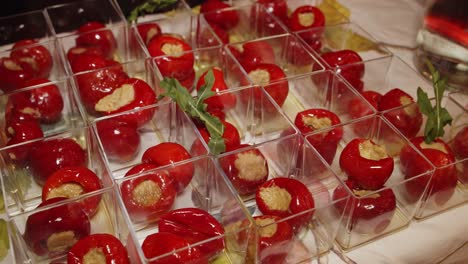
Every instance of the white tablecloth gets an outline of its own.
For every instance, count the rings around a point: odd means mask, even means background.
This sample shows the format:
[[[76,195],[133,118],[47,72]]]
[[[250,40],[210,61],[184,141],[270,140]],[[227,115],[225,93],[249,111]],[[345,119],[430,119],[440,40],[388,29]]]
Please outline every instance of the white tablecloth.
[[[360,264],[379,264],[383,263],[400,264],[428,264],[432,263],[457,264],[468,263],[468,203],[423,221],[412,222],[409,227],[399,232],[350,251],[345,254],[353,261]],[[424,9],[421,1],[411,0],[395,0],[387,1],[365,0],[340,0],[340,2],[351,10],[351,20],[365,29],[380,42],[391,44],[388,48],[414,68],[413,51],[406,48],[415,48],[415,40],[417,31],[421,25]],[[333,253],[328,256],[328,263],[335,264],[347,263]],[[401,49],[397,46],[407,47]]]

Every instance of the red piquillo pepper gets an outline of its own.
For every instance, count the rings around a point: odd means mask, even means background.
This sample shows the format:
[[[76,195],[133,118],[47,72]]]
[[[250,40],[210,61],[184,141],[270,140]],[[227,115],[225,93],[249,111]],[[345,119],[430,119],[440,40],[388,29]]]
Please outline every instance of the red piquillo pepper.
[[[391,222],[396,208],[396,198],[392,189],[387,189],[377,192],[371,194],[373,191],[362,189],[354,180],[347,180],[345,183],[349,189],[353,192],[354,196],[353,195],[347,206],[347,200],[343,200],[335,203],[334,205],[340,212],[344,212],[345,217],[350,219],[350,224],[349,228],[360,233],[375,233],[377,234],[383,232]],[[344,186],[338,186],[333,193],[333,200],[338,200],[344,197],[347,197],[348,193]]]
[[[305,134],[332,126],[342,123],[337,115],[332,112],[325,109],[308,109],[297,114],[294,122],[296,126],[304,136]],[[317,150],[329,164],[331,164],[335,156],[338,144],[343,135],[343,127],[336,127],[334,129],[307,137],[307,139]]]
[[[168,165],[180,162],[191,159],[192,157],[188,151],[181,145],[177,143],[171,142],[163,142],[147,149],[143,154],[142,158],[142,162],[156,165],[159,167]],[[193,177],[195,168],[192,162],[188,162],[168,169],[170,175],[174,180],[173,184],[176,188],[178,192],[182,192],[185,188],[189,184]]]
[[[306,186],[301,182],[295,179],[282,177],[278,177],[269,180],[263,184],[257,189],[256,196],[256,202],[259,209],[264,215],[274,215],[283,218],[304,212],[305,211],[313,209],[315,205],[312,195]],[[314,211],[311,211],[295,217],[288,220],[288,222],[294,230],[298,230],[309,221],[312,219]]]
[[[354,180],[363,188],[367,190],[376,190],[382,188],[392,173],[394,168],[394,159],[388,155],[384,146],[375,143],[369,139],[356,138],[347,144],[341,153],[339,162],[342,170],[347,174],[349,178]]]
[[[255,226],[249,235],[246,231],[241,231],[239,237],[241,242],[248,239],[247,260],[248,263],[261,263],[278,264],[283,263],[289,252],[292,244],[293,236],[293,230],[287,221],[282,221],[280,216],[266,215],[254,216]],[[248,226],[248,221],[246,220],[242,222],[241,226],[246,227]]]
[[[254,193],[257,189],[257,187],[264,183],[267,179],[269,174],[269,170],[267,161],[259,149],[249,149],[220,158],[220,163],[227,176],[238,192],[242,195],[246,195]],[[242,144],[237,148],[244,148],[250,145]]]
[[[196,208],[184,208],[180,209],[174,210],[162,216],[158,223],[159,232],[168,232],[183,237],[191,244],[203,241],[212,238],[224,235],[224,228],[215,218],[206,211]],[[208,258],[214,256],[224,249],[224,237],[219,238],[202,244],[196,247]]]
[[[58,170],[48,177],[42,189],[42,200],[45,201],[57,197],[61,197],[70,198],[101,189],[102,185],[101,181],[95,173],[87,168],[80,166],[74,167],[66,167]],[[101,195],[97,195],[85,199],[81,202],[83,210],[90,216],[94,215],[101,199]]]
[[[153,234],[146,237],[142,245],[143,252],[146,258],[150,259],[170,253],[173,254],[148,262],[151,264],[184,264],[188,263],[193,264],[206,264],[209,262],[205,259],[203,259],[198,247],[190,247],[189,242],[185,238],[178,235],[166,232],[160,232]]]
[[[423,136],[411,139],[410,142],[437,168],[432,175],[427,174],[412,180],[408,181],[405,185],[408,195],[411,200],[416,201],[420,198],[423,192],[427,189],[427,196],[433,198],[438,205],[443,205],[451,198],[455,191],[457,183],[457,170],[454,164],[456,162],[454,153],[450,147],[440,138],[436,138],[435,141],[429,144],[425,143]],[[400,161],[401,167],[406,179],[410,179],[416,176],[432,170],[432,166],[419,154],[409,145],[405,145],[400,154]]]
[[[87,214],[81,209],[82,205],[77,203],[67,203],[46,210],[31,214],[26,221],[25,231],[23,236],[26,243],[33,252],[39,256],[59,254],[71,247],[78,240],[90,234],[91,226]],[[56,197],[41,203],[38,207],[41,207],[65,200],[66,198]]]
[[[131,179],[125,180],[120,187],[123,200],[131,218],[134,221],[154,220],[155,218],[168,211],[172,207],[177,192],[172,178],[162,172],[149,172],[147,171],[153,170],[158,168],[158,166],[151,164],[138,164],[126,173],[126,177],[134,176],[136,174],[147,172],[145,174],[140,176],[136,176]]]
[[[130,262],[126,249],[116,237],[112,235],[103,233],[101,234],[93,234],[79,240],[69,251],[67,257],[67,263],[70,264],[103,263],[110,264],[129,264]]]

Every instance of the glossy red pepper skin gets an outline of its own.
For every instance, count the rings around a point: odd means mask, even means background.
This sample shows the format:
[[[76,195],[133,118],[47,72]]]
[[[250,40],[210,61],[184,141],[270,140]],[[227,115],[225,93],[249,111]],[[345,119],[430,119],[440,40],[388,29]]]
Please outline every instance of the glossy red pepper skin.
[[[25,81],[34,78],[35,74],[33,69],[29,63],[20,61],[16,59],[7,57],[2,57],[4,58],[0,58],[0,88],[4,93],[12,91],[21,88],[24,82]]]
[[[203,3],[200,7],[200,13],[204,14],[205,19],[211,24],[215,24],[227,30],[231,29],[237,26],[239,22],[239,15],[237,10],[224,10],[232,6],[220,0],[208,0]]]
[[[266,41],[262,40],[257,40],[255,41],[247,42],[242,45],[242,53],[238,56],[240,62],[242,66],[248,70],[259,64],[275,64],[275,59],[276,59],[273,47]],[[236,49],[232,48],[231,51]]]
[[[66,167],[56,171],[48,177],[42,189],[42,202],[57,197],[73,198],[73,197],[99,190],[103,187],[101,181],[94,172],[85,167]],[[92,216],[95,214],[101,199],[101,196],[96,195],[92,197],[84,199],[80,204],[87,215]],[[65,193],[62,191],[56,193],[57,189],[68,184],[78,184],[82,190],[82,192],[78,194],[72,193]]]
[[[367,190],[376,190],[382,188],[392,173],[394,168],[394,162],[393,158],[387,155],[386,157],[377,160],[371,159],[361,156],[360,150],[368,140],[371,145],[378,145],[371,140],[359,138],[354,139],[346,145],[341,154],[339,160],[341,169],[347,174],[349,178],[355,181],[363,188]]]
[[[282,22],[287,22],[288,18],[288,7],[286,1],[282,0],[260,0],[256,2],[260,4],[265,8],[260,8],[252,7],[251,17],[258,15],[257,22],[263,24],[263,28],[268,34],[275,35],[285,33],[285,31],[280,25],[273,17],[277,18]],[[272,15],[267,14],[271,13]]]
[[[63,98],[59,89],[57,85],[50,83],[50,80],[38,78],[39,79],[32,79],[24,82],[23,87],[30,87],[38,85],[49,84],[23,92],[29,97],[30,105],[36,109],[39,114],[39,118],[42,123],[49,124],[54,123],[60,120],[64,106]]]
[[[231,93],[224,93],[226,94],[211,96],[213,97],[208,98],[204,101],[207,105],[207,111],[222,110],[227,110],[231,109],[236,106],[237,99],[235,95]],[[229,90],[228,89],[228,85],[225,83],[223,72],[221,69],[215,67],[211,69],[213,73],[214,77],[214,83],[211,89],[212,91],[217,93]],[[205,84],[205,80],[204,79],[208,71],[205,71],[200,77],[197,82],[196,87],[197,91],[200,91],[201,86]]]
[[[167,34],[163,34],[154,38],[149,42],[147,47],[149,52],[152,57],[156,57],[155,61],[163,77],[170,77],[175,78],[180,81],[185,80],[192,74],[194,62],[195,61],[193,52],[189,52],[193,49],[189,44],[182,39]],[[180,49],[180,53],[171,54],[166,50],[167,44],[174,48]]]
[[[73,61],[78,57],[84,55],[92,55],[100,57],[105,58],[105,54],[103,52],[99,47],[93,46],[77,46],[70,48],[67,53],[67,58],[71,66],[75,63]]]
[[[149,172],[150,171],[158,168],[158,166],[151,164],[140,164],[135,166],[126,173],[125,177],[129,177],[141,173],[148,172],[148,173],[141,176],[138,176],[123,182],[120,188],[123,200],[133,222],[149,221],[153,220],[170,210],[175,200],[177,192],[172,178],[163,172]],[[152,188],[159,188],[160,194],[154,201],[146,202],[148,204],[142,204],[138,197],[135,196],[139,194],[136,190],[143,184],[148,184],[149,181],[154,185]],[[147,191],[143,194],[149,195],[149,191]]]
[[[240,195],[248,195],[254,193],[260,185],[261,185],[268,179],[269,171],[268,162],[262,153],[257,149],[249,149],[224,157],[219,160],[221,166],[229,179]],[[244,144],[240,144],[237,149],[248,147],[250,145]]]
[[[73,238],[78,240],[90,234],[90,223],[87,214],[81,209],[81,205],[76,203],[67,203],[46,210],[31,214],[27,219],[23,236],[24,239],[29,248],[36,254],[40,256],[49,255],[53,256],[61,253],[68,248],[56,249],[54,250],[48,247],[48,239],[55,234],[65,232],[72,232]],[[41,207],[65,200],[67,198],[58,198],[58,197],[41,203],[38,207]],[[71,244],[66,246],[72,246]]]
[[[70,65],[73,73],[77,73],[87,71],[99,69],[108,67],[113,66],[120,66],[120,63],[111,59],[109,59],[102,55],[96,52],[84,52],[81,54],[73,56],[72,60],[70,60]]]
[[[38,184],[43,185],[49,176],[56,171],[62,168],[72,166],[86,166],[87,161],[85,152],[77,142],[69,138],[64,138],[62,139],[53,139],[37,142],[31,150],[30,149],[29,162],[31,171],[35,180]]]
[[[337,147],[339,142],[342,138],[343,134],[343,127],[337,127],[333,129],[322,133],[309,136],[307,136],[307,139],[311,144],[322,156],[326,160],[328,164],[332,163],[336,153]],[[326,129],[326,127],[314,127],[313,123],[311,124],[307,124],[308,120],[312,119],[317,120],[322,120],[324,119],[329,120],[330,126],[339,125],[341,121],[338,116],[334,113],[325,109],[310,109],[297,113],[294,123],[296,127],[300,130],[301,134],[305,135],[310,133],[318,129]]]
[[[102,113],[106,115],[111,115],[149,106],[157,102],[155,91],[143,80],[135,78],[128,78],[120,84],[120,86],[115,88],[112,93],[102,98],[96,103],[95,108],[96,112]],[[129,123],[136,123],[140,127],[147,123],[153,117],[154,111],[152,108],[144,111],[139,111],[126,114],[119,117],[122,120],[128,120]],[[133,98],[124,98],[120,94],[120,100],[130,100],[126,105],[118,105],[115,109],[110,108],[106,99],[115,98],[114,93],[118,93],[125,87],[131,87],[133,90]]]
[[[36,77],[43,78],[48,78],[52,68],[53,64],[53,59],[51,54],[47,48],[42,45],[38,44],[38,41],[30,39],[25,39],[15,43],[12,49],[10,56],[15,59],[29,63],[33,69]]]
[[[32,114],[27,111],[26,112],[22,111],[18,111],[18,110],[13,104],[10,99],[6,104],[5,109],[5,126],[4,131],[5,129],[5,134],[9,137],[14,136],[16,128],[26,122],[32,122],[36,124],[38,126],[40,126],[38,119]]]
[[[363,76],[365,71],[365,67],[359,54],[352,50],[341,50],[337,51],[334,51],[321,54],[321,59],[325,62],[326,66],[333,68],[341,68],[340,74],[347,79],[349,78],[356,79],[361,79]]]
[[[116,118],[107,119],[101,120],[96,123],[97,133],[103,147],[106,157],[111,160],[123,163],[132,160],[137,155],[140,147],[140,137],[137,124]]]
[[[325,17],[322,11],[318,8],[314,6],[308,5],[304,5],[297,8],[291,15],[289,19],[289,26],[292,32],[303,31],[308,29],[310,30],[306,32],[301,32],[300,35],[306,42],[310,42],[317,39],[314,35],[317,33],[309,29],[318,28],[325,27]],[[305,15],[311,16],[311,21],[304,21],[301,19]],[[317,29],[320,30],[320,36],[324,29]]]
[[[415,137],[409,141],[437,168],[432,175],[427,174],[407,182],[405,185],[408,195],[411,200],[416,201],[420,198],[427,186],[428,193],[425,196],[434,198],[435,202],[439,205],[444,205],[454,194],[457,183],[457,171],[454,164],[455,160],[454,154],[450,147],[445,142],[438,138],[434,142],[441,145],[445,150],[445,152],[436,149],[428,148],[421,148],[424,141],[424,137]],[[400,162],[402,171],[405,175],[405,179],[410,179],[413,177],[432,170],[432,166],[428,163],[409,146],[405,145],[401,151],[400,156]]]
[[[185,87],[190,93],[193,89],[193,87],[195,82],[196,74],[194,70],[191,70],[189,74],[186,78],[182,80],[178,80],[183,87]]]
[[[102,234],[98,233],[99,234],[92,234],[81,239],[71,248],[67,255],[67,264],[86,264],[85,258],[88,254],[92,254],[93,250],[96,250],[105,257],[105,264],[130,264],[129,256],[125,247],[118,238],[112,235],[103,233]]]
[[[380,111],[384,111],[395,108],[407,105],[405,106],[407,107],[384,113],[384,117],[388,120],[404,135],[408,138],[412,138],[416,136],[420,129],[422,125],[423,119],[422,115],[418,107],[415,103],[413,98],[405,92],[397,88],[396,88],[389,91],[380,98],[378,110]]]
[[[159,232],[168,232],[183,237],[191,244],[200,242],[220,236],[224,236],[224,228],[215,218],[206,211],[196,208],[183,208],[171,211],[161,217],[158,223]],[[219,238],[196,246],[204,256],[207,259],[215,256],[225,248],[224,237]]]
[[[99,22],[92,21],[82,25],[78,30],[80,34],[76,39],[76,46],[94,46],[98,47],[102,50],[106,57],[112,57],[117,48],[117,42],[111,30],[105,29],[105,25]]]
[[[175,252],[173,254],[167,257],[163,258],[157,260],[149,261],[150,264],[188,264],[186,263],[195,264],[207,264],[208,260],[202,258],[202,254],[197,247],[189,247],[189,242],[184,238],[174,234],[165,232],[160,232],[147,236],[143,242],[142,247],[143,252],[146,258],[151,259],[171,252]],[[187,249],[181,250],[183,248]]]
[[[146,44],[147,45],[153,38],[158,36],[163,33],[160,27],[157,23],[153,22],[151,23],[146,23],[138,25],[137,26],[137,30],[145,45]]]
[[[282,107],[289,93],[289,83],[285,78],[287,77],[284,71],[280,67],[275,64],[271,64],[261,63],[263,64],[258,64],[250,68],[246,69],[249,76],[252,80],[254,84],[258,85],[263,86],[266,91],[278,105],[280,107]],[[254,88],[253,95],[255,102],[263,102],[267,100],[263,94],[260,88]],[[265,103],[263,106],[265,111],[270,113],[277,111],[273,104]],[[250,93],[247,91],[241,94],[241,99],[244,103],[248,103],[250,99]],[[261,73],[267,74],[268,78],[267,82],[263,82],[263,77],[254,77]]]
[[[255,225],[254,230],[250,230],[250,235],[244,230],[239,233],[239,238],[241,242],[248,241],[247,255],[246,258],[247,263],[278,264],[284,263],[287,256],[292,245],[292,242],[294,238],[294,232],[288,221],[281,221],[281,217],[270,215],[262,215],[253,217]],[[243,221],[240,228],[244,228],[248,227],[248,221]],[[270,233],[270,230],[274,230],[274,233]]]
[[[80,99],[89,114],[97,114],[95,108],[98,101],[104,97],[110,94],[124,82],[129,78],[120,64],[114,61],[106,60],[105,65],[106,68],[101,69],[79,74],[76,77]],[[86,59],[87,55],[83,55],[74,60],[74,62],[79,63],[81,59]]]
[[[9,127],[9,132],[12,133],[12,137],[8,140],[6,145],[10,146],[29,141],[40,138],[44,136],[43,132],[38,122],[30,121],[22,122],[20,121],[16,123]],[[22,164],[27,162],[31,148],[37,143],[32,142],[31,143],[18,146],[6,150],[8,156],[12,162]]]
[[[181,145],[177,143],[169,142],[164,142],[157,145],[151,147],[146,150],[143,154],[142,158],[142,162],[156,165],[160,167],[180,162],[191,159],[192,157],[185,148]],[[188,185],[192,179],[195,169],[193,163],[189,162],[168,169],[170,177],[174,178],[174,183],[176,188],[178,192],[182,192]]]
[[[315,204],[312,195],[306,186],[301,182],[295,179],[282,177],[278,177],[269,180],[263,184],[257,189],[255,197],[258,208],[264,215],[273,215],[285,218],[309,210],[314,209]],[[298,231],[308,222],[313,218],[314,210],[287,220],[287,221],[291,226],[293,230]],[[276,208],[271,206],[279,200],[284,198],[281,194],[285,194],[287,193],[291,199],[287,208]],[[271,199],[267,201],[265,198]],[[267,195],[271,194],[275,196]]]
[[[392,189],[386,189],[370,195],[366,197],[361,197],[360,192],[370,192],[363,189],[353,180],[348,180],[344,182],[354,195],[346,205],[347,199],[334,203],[335,208],[341,213],[344,213],[344,218],[349,219],[350,229],[360,233],[377,234],[382,233],[390,224],[396,209],[396,198]],[[344,186],[340,185],[334,190],[332,199],[336,201],[348,196],[348,192]]]

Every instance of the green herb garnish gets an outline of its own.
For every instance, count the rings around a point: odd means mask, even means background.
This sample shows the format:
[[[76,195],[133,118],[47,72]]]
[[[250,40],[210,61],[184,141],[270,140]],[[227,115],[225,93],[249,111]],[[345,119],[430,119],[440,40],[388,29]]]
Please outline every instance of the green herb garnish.
[[[444,126],[452,123],[452,118],[450,114],[446,109],[441,106],[442,97],[446,88],[447,82],[446,78],[442,78],[439,73],[434,67],[427,59],[426,64],[430,72],[436,101],[435,106],[432,106],[427,94],[419,86],[417,92],[417,103],[421,112],[422,113],[427,116],[427,119],[424,132],[425,138],[425,142],[429,144],[434,141],[437,137],[442,137],[444,134]]]
[[[165,89],[165,93],[160,96],[165,97],[170,97],[178,104],[181,109],[192,117],[202,121],[210,134],[210,140],[208,145],[212,153],[216,155],[225,151],[225,146],[224,139],[222,136],[224,132],[224,124],[216,117],[207,112],[207,106],[203,101],[216,94],[211,90],[214,83],[214,75],[212,70],[208,70],[210,71],[204,76],[205,84],[201,86],[196,97],[192,97],[188,91],[174,78],[164,78],[159,85]]]
[[[151,14],[160,11],[164,10],[170,7],[178,2],[178,0],[147,0],[142,4],[136,7],[132,10],[127,18],[128,23],[136,22],[139,16],[147,14]]]

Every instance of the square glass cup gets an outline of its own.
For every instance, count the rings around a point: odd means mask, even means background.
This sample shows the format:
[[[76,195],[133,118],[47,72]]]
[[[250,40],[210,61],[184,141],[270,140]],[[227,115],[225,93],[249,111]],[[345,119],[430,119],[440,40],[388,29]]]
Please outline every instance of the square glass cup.
[[[105,28],[94,28],[86,32],[80,33],[76,31],[60,35],[57,40],[63,53],[63,58],[67,73],[70,75],[86,71],[104,68],[117,63],[123,64],[137,60],[144,60],[146,55],[142,47],[131,33],[128,25],[124,23],[107,24]]]
[[[291,121],[304,137],[313,132],[353,121],[353,120],[374,115],[375,111],[371,105],[364,99],[340,76],[335,74],[331,71],[327,70],[288,79],[291,90],[286,102],[283,106],[283,110]],[[324,157],[329,164],[333,161],[334,153],[327,150],[329,146],[335,144],[341,139],[342,133],[331,133],[323,143],[320,141],[309,141]]]
[[[39,263],[61,262],[66,261],[69,249],[82,239],[90,235],[97,235],[101,237],[93,241],[105,242],[109,245],[120,241],[123,247],[108,247],[121,251],[112,253],[127,256],[132,264],[140,262],[138,253],[130,235],[130,231],[125,219],[125,214],[115,188],[109,187],[85,196],[63,200],[58,200],[28,212],[17,215],[10,219],[13,238],[13,250],[16,256],[16,263],[22,263],[26,262]],[[99,205],[94,215],[86,215],[82,206],[92,199],[99,199]],[[99,245],[91,244],[88,239],[87,245],[83,245],[84,241],[80,244],[81,249],[88,247],[83,253],[77,247],[72,250],[76,257],[86,253]],[[114,241],[109,239],[109,235],[113,236]]]
[[[173,167],[174,164],[184,163],[197,157],[207,155],[208,151],[206,145],[200,139],[200,135],[192,120],[173,102],[167,101],[158,104],[106,117],[95,119],[92,125],[93,132],[96,136],[99,146],[102,150],[107,164],[115,179],[119,179],[125,176],[130,169],[142,163],[151,163],[158,167]],[[144,125],[138,126],[131,122],[128,122],[130,114],[148,120]],[[163,155],[161,151],[167,151]],[[135,174],[135,172],[130,172],[130,174]],[[189,184],[190,180],[185,183]]]
[[[34,39],[30,38],[17,42],[13,45],[2,46],[0,54],[0,67],[3,76],[0,80],[1,86],[4,93],[19,89],[28,84],[25,82],[35,79],[44,79],[52,81],[62,80],[66,78],[66,72],[58,42],[54,39],[49,38],[39,39]]]
[[[467,109],[450,97],[444,96],[441,101],[441,106],[446,109],[453,119],[451,124],[444,127],[444,135],[429,143],[425,143],[425,125],[428,121],[425,115],[421,117],[422,121],[419,126],[415,126],[413,130],[416,130],[415,136],[409,138],[411,143],[424,157],[430,161],[431,166],[435,167],[435,171],[431,177],[427,176],[413,183],[411,187],[415,192],[421,193],[424,189],[424,184],[428,186],[423,196],[421,205],[415,217],[421,219],[429,217],[461,204],[465,203],[468,199],[468,151],[467,143],[468,127],[467,125],[468,119]],[[382,112],[383,117],[387,119],[403,134],[407,131],[403,117],[414,108],[419,106],[415,103],[396,109]],[[427,168],[419,163],[419,159],[415,158],[415,151],[406,151],[405,159],[405,174],[410,176]],[[435,98],[430,100],[432,105],[435,105]]]
[[[46,14],[52,27],[52,33],[58,36],[67,35],[74,32],[81,26],[89,22],[98,22],[107,26],[111,26],[115,24],[125,24],[125,22],[122,18],[120,9],[113,0],[86,0],[84,1],[80,1],[50,6],[45,9]]]
[[[363,92],[376,92],[382,96],[387,95],[387,96],[377,100],[391,101],[390,98],[394,97],[395,102],[384,102],[384,104],[379,106],[373,102],[374,107],[377,105],[377,110],[382,111],[398,107],[404,103],[408,104],[408,101],[417,101],[417,88],[419,87],[428,94],[429,98],[434,97],[434,92],[430,82],[424,78],[409,65],[399,58],[394,56],[388,57],[366,61],[362,65],[365,70],[359,85],[346,78],[346,72],[355,67],[353,65],[341,67],[340,75],[344,78],[357,90]],[[397,95],[402,96],[404,95],[411,97],[407,99],[401,99],[395,96]],[[395,93],[394,89],[398,89],[404,92]],[[398,98],[402,101],[398,105]],[[372,98],[371,96],[366,98]]]
[[[342,24],[300,31],[293,33],[300,38],[309,49],[319,60],[323,64],[326,69],[331,69],[339,73],[358,90],[362,90],[362,79],[366,70],[369,69],[362,64],[365,62],[381,58],[391,57],[392,55],[390,51],[381,45],[370,35],[357,25],[351,23],[347,24]],[[347,65],[348,69],[342,69]]]
[[[15,133],[19,132],[23,130],[15,131],[22,127],[22,120],[29,121],[36,123],[35,127],[39,127],[41,129],[43,136],[48,136],[66,131],[67,129],[79,127],[84,124],[84,117],[78,106],[77,99],[73,91],[71,77],[57,81],[53,81],[47,82],[47,80],[39,81],[35,84],[0,96],[0,126],[3,132],[0,141],[2,146],[9,145],[8,141],[13,140]],[[29,140],[33,139],[25,137]]]
[[[281,21],[268,12],[266,8],[260,4],[256,3],[239,1],[231,1],[231,7],[224,8],[218,10],[201,13],[201,15],[209,24],[218,37],[219,37],[223,44],[236,43],[241,42],[277,35],[281,35],[287,33],[287,29]]]
[[[232,151],[242,146],[242,144],[257,144],[277,139],[286,135],[294,134],[295,132],[291,124],[273,100],[262,87],[256,86],[249,86],[249,87],[221,92],[214,99],[219,100],[224,107],[220,116],[224,119],[225,129],[223,137],[230,139],[226,144],[226,148],[224,152]],[[202,137],[206,137],[206,128],[200,129]],[[210,152],[214,155],[219,153]],[[233,128],[237,129],[236,133]]]
[[[186,13],[183,15],[178,15],[171,17],[166,17],[157,19],[145,20],[132,25],[131,29],[133,34],[136,38],[147,56],[155,57],[162,56],[171,52],[175,52],[174,57],[182,57],[183,52],[220,47],[221,45],[220,41],[207,22],[203,18],[201,15]],[[173,50],[167,49],[162,51],[163,47],[157,48],[161,43],[155,43],[149,45],[151,39],[152,39],[160,34],[171,40],[166,40],[162,43],[167,43],[175,45],[173,38],[177,39],[188,44],[188,47],[181,47],[181,52],[173,47]],[[144,36],[140,35],[149,27],[154,27],[153,31],[150,31]],[[159,28],[159,34],[154,31]]]
[[[2,38],[0,41],[1,50],[11,49],[11,45],[21,40],[28,39],[49,39],[53,38],[53,31],[48,21],[44,10],[37,10],[33,11],[0,18],[0,27],[2,30]]]
[[[212,158],[206,156],[192,159],[184,164],[175,164],[168,168],[145,171],[135,175],[117,179],[117,187],[119,188],[123,204],[127,210],[130,228],[135,242],[142,257],[143,263],[151,263],[151,261],[174,261],[174,253],[184,256],[184,261],[218,261],[237,262],[245,257],[247,246],[247,242],[237,243],[236,238],[240,236],[248,236],[251,224],[248,215],[229,185],[224,179]],[[175,170],[184,169],[188,164],[194,168],[192,180],[183,192],[178,193],[172,182],[171,169]],[[145,185],[149,187],[146,192],[154,194],[151,188],[156,188],[161,191],[160,199],[154,204],[144,207],[138,204],[146,200],[138,199],[144,197],[154,197],[154,195],[142,196],[141,187]],[[167,244],[167,251],[156,248],[161,243]],[[150,207],[153,209],[144,209]]]
[[[167,55],[152,58],[152,62],[155,69],[155,83],[158,85],[156,90],[158,95],[165,93],[165,89],[159,85],[166,78],[174,78],[193,95],[197,94],[197,87],[201,76],[209,70],[214,68],[222,72],[223,80],[219,80],[220,74],[215,72],[215,82],[212,91],[219,93],[228,90],[250,86],[251,82],[246,77],[245,71],[239,67],[237,61],[230,53],[224,50],[219,46],[216,47],[202,48],[184,52],[178,57]],[[182,67],[174,67],[178,65]]]
[[[332,201],[331,196],[333,189],[342,184],[313,148],[307,143],[302,145],[298,144],[303,140],[300,134],[296,133],[272,141],[245,147],[236,151],[220,155],[217,159],[226,177],[231,183],[253,219],[253,224],[250,238],[238,237],[238,241],[248,240],[247,256],[244,263],[280,263],[284,260],[288,263],[301,263],[315,259],[319,259],[329,251],[332,246],[343,214],[335,210],[333,204],[338,202],[346,205],[348,198],[347,194]]]
[[[402,135],[390,124],[379,115],[369,117],[358,120],[313,133],[306,137],[307,142],[321,142],[331,133],[342,133],[342,138],[335,145],[327,147],[327,152],[337,152],[331,164],[331,168],[345,185],[335,189],[332,196],[334,200],[348,193],[351,197],[348,206],[339,203],[335,204],[335,210],[344,213],[344,218],[336,239],[337,244],[344,250],[350,250],[365,243],[375,240],[409,226],[411,219],[416,215],[424,192],[412,192],[411,186],[426,177],[431,177],[434,169],[425,158],[414,152],[425,169],[413,175],[405,175],[403,162],[400,158],[406,150],[415,150],[407,139]],[[424,191],[427,186],[420,186]]]
[[[257,77],[250,75],[251,80],[253,76],[255,83],[259,85],[274,78],[277,80],[283,78],[297,76],[304,74],[308,74],[314,71],[323,71],[324,67],[316,58],[296,36],[289,34],[274,36],[258,39],[226,45],[224,49],[234,56],[247,73],[255,69],[257,64],[275,64],[281,69],[282,74],[277,73],[273,78],[269,75],[263,78]]]
[[[293,13],[301,6],[303,11],[302,13],[309,9],[303,7],[307,6],[311,6],[316,8],[320,10],[324,17],[324,24],[320,24],[320,27],[325,26],[325,25],[330,26],[339,24],[348,23],[349,19],[334,6],[328,1],[318,0],[291,0],[287,1],[281,1],[270,3],[264,3],[263,5],[267,11],[273,14],[276,18],[282,22],[289,31],[293,32],[298,31],[288,28],[289,21]],[[300,25],[306,28],[308,23],[315,24],[320,22],[316,19],[320,19],[320,15],[314,14],[312,20],[310,17],[304,16],[304,21]]]
[[[86,121],[90,123],[95,119],[106,115],[115,114],[137,108],[152,105],[157,102],[157,89],[154,65],[150,63],[149,59],[145,60],[135,60],[120,64],[116,64],[104,68],[77,73],[72,76],[74,83],[74,90],[80,106],[85,114]],[[132,120],[139,125],[143,125],[148,119],[137,120]]]
[[[2,166],[1,175],[6,214],[10,217],[33,210],[44,200],[56,197],[80,197],[106,187],[112,186],[113,182],[102,155],[92,134],[89,127],[75,127],[58,134],[0,149]],[[88,213],[93,214],[96,204],[91,198]],[[12,154],[26,157],[21,160],[11,160]]]

